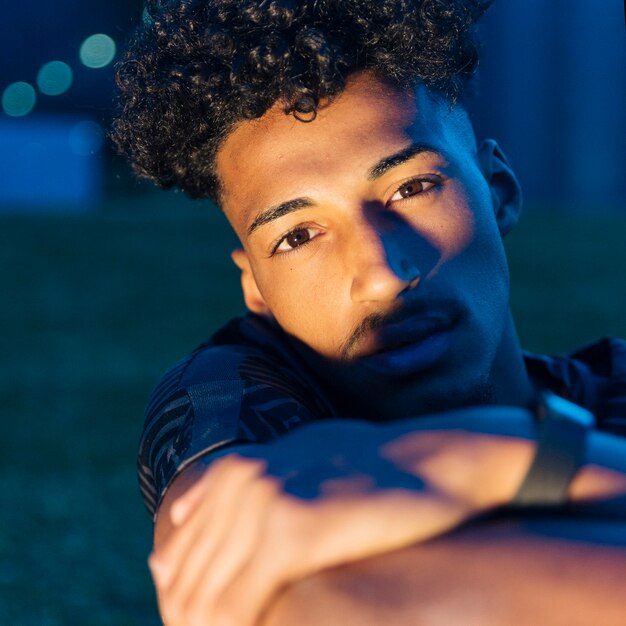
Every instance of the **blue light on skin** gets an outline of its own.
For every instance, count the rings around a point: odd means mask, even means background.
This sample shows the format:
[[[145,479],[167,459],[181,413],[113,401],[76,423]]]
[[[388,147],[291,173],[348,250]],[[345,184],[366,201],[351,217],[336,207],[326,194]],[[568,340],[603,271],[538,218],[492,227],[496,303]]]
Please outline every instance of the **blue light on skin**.
[[[12,84],[7,87],[3,93],[2,98],[2,107],[4,112],[11,117],[19,117],[27,115],[34,109],[37,99],[36,91],[33,86],[28,83],[19,81]]]
[[[291,343],[351,414],[383,420],[473,404],[506,402],[525,406],[532,393],[508,304],[508,275],[502,238],[514,225],[521,207],[519,185],[495,141],[487,140],[477,145],[469,118],[463,109],[435,97],[419,84],[412,94],[387,84],[368,73],[355,76],[343,92],[309,124],[297,124],[277,106],[252,123],[242,122],[224,141],[216,159],[226,213],[244,246],[231,256],[241,271],[246,305],[255,313],[274,319],[291,339]],[[249,234],[249,226],[263,209],[302,199],[310,201]],[[277,255],[271,245],[298,227],[309,229],[316,235],[305,245]],[[431,181],[434,175],[442,182],[406,198],[398,192],[409,180]],[[372,172],[386,162],[393,165],[372,178]],[[348,360],[343,357],[344,347],[354,336]],[[410,146],[425,147],[409,157],[405,153]],[[416,268],[422,278],[415,284]]]
[[[435,332],[421,340],[410,344],[364,358],[364,365],[382,375],[391,376],[413,375],[433,365],[446,352],[450,345],[450,330],[446,329]]]
[[[104,68],[112,62],[116,53],[116,45],[112,38],[104,34],[94,34],[86,39],[81,46],[79,54],[82,63],[86,66],[92,69],[97,69]]]
[[[66,63],[59,61],[51,61],[43,66],[40,70],[37,76],[37,86],[42,93],[49,96],[58,96],[68,91],[72,84],[73,80],[73,73],[70,67]]]

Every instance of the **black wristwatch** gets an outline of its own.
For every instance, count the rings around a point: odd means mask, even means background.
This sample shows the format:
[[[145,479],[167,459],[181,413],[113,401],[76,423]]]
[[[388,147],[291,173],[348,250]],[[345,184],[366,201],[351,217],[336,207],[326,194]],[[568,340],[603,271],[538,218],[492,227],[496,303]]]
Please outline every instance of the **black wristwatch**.
[[[535,457],[521,486],[510,504],[511,508],[539,508],[561,506],[566,503],[569,485],[585,459],[587,435],[595,426],[595,418],[589,411],[549,391],[543,391],[540,396],[537,409],[538,443]]]

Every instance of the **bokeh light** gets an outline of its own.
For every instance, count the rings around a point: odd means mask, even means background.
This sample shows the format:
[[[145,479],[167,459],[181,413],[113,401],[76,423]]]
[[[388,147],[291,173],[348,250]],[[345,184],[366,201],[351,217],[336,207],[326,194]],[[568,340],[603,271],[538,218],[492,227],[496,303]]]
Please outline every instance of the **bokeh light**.
[[[80,58],[83,64],[88,67],[93,69],[97,69],[105,67],[113,61],[116,53],[116,45],[112,38],[104,34],[96,34],[87,38],[80,47]]]
[[[104,139],[104,130],[98,123],[86,120],[78,123],[72,128],[69,138],[70,146],[73,152],[81,156],[89,156],[95,154],[101,149]]]
[[[55,96],[63,94],[71,87],[73,80],[73,73],[70,67],[66,63],[59,61],[53,61],[44,65],[40,70],[37,77],[37,85],[39,89],[44,95]]]
[[[31,112],[35,106],[37,98],[36,92],[33,86],[28,83],[19,81],[11,84],[4,91],[2,97],[2,107],[5,113],[10,116],[15,117],[25,116]]]

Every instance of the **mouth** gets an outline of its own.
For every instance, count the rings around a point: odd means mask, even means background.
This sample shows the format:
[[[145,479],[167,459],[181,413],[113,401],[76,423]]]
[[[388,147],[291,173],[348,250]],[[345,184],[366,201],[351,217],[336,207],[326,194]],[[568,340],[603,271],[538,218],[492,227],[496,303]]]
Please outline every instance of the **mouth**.
[[[383,375],[398,376],[415,374],[431,367],[443,356],[450,346],[452,333],[456,321],[448,318],[426,317],[411,317],[399,323],[383,327],[377,330],[372,345],[359,357],[359,361],[367,367]]]

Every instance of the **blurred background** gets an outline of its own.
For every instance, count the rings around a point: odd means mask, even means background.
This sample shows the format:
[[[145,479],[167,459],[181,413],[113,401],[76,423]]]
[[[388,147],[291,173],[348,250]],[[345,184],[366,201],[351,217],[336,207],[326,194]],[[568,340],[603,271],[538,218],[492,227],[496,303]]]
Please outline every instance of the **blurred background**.
[[[81,625],[155,625],[159,623],[145,561],[150,545],[151,522],[139,498],[134,469],[144,403],[159,374],[242,308],[236,273],[227,256],[235,241],[220,213],[206,202],[191,202],[179,193],[163,192],[133,178],[127,165],[114,154],[106,136],[114,108],[113,71],[126,38],[142,16],[142,3],[134,0],[83,3],[76,0],[24,0],[3,7],[0,29],[0,321],[2,332],[0,359],[0,624],[32,626]],[[626,115],[626,84],[623,4],[618,0],[497,0],[483,21],[484,47],[480,93],[471,106],[479,135],[498,138],[525,187],[526,214],[507,242],[513,283],[512,304],[524,346],[533,351],[559,353],[604,335],[626,335]]]

